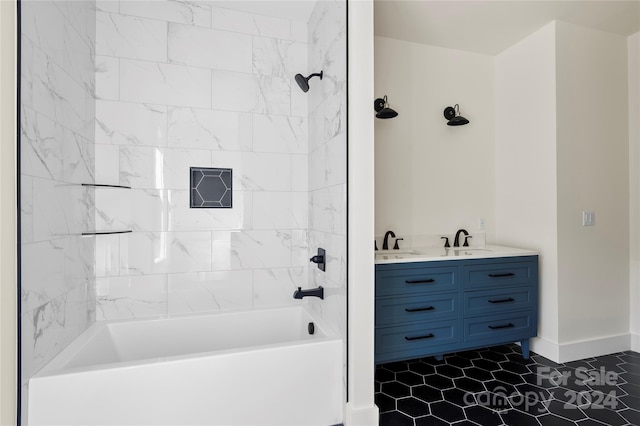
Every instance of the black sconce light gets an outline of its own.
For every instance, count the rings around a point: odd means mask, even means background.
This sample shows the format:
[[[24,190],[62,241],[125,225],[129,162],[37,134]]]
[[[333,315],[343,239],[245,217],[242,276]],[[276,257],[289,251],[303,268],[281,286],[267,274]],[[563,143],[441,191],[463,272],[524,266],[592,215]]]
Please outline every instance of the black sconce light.
[[[445,108],[444,112],[444,116],[448,121],[447,125],[452,126],[456,126],[468,124],[469,120],[464,117],[460,115],[459,109],[459,105],[456,103],[454,107],[449,106]]]
[[[374,102],[374,108],[376,112],[376,118],[384,119],[393,118],[399,115],[395,110],[388,107],[387,97],[385,94],[384,98],[377,98]]]

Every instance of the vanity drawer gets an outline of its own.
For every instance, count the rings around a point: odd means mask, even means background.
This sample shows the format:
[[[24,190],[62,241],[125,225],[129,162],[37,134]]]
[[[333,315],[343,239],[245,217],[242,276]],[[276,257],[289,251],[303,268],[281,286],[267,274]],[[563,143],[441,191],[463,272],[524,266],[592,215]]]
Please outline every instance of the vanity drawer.
[[[409,295],[427,292],[432,292],[453,291],[457,290],[457,274],[458,268],[454,267],[420,267],[418,268],[394,269],[377,269],[376,274],[376,296]]]
[[[465,341],[476,341],[480,344],[490,344],[495,341],[501,341],[518,340],[522,338],[533,337],[536,329],[535,316],[532,311],[525,311],[516,313],[495,315],[491,315],[465,319],[463,323],[464,327],[463,335]]]
[[[376,326],[432,320],[439,320],[456,317],[458,306],[458,293],[448,293],[450,294],[432,295],[423,295],[407,297],[379,298],[376,299]]]
[[[533,259],[527,259],[519,258],[522,260],[509,261],[485,262],[466,263],[463,268],[463,284],[465,288],[478,288],[498,286],[508,286],[533,283],[537,281],[537,262]]]
[[[454,343],[459,341],[459,328],[456,320],[449,321],[416,323],[408,325],[376,328],[375,337],[375,342],[376,354],[383,354],[397,352],[403,352],[408,358],[424,356],[430,347]]]
[[[499,313],[520,309],[529,309],[534,307],[536,297],[536,293],[533,286],[520,286],[514,287],[475,291],[468,291],[463,294],[464,316]]]

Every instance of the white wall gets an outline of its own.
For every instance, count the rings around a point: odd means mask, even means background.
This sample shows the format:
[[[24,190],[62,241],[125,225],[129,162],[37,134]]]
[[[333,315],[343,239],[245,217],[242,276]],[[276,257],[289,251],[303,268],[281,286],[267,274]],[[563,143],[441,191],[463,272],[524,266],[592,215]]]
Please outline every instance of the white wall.
[[[348,18],[349,22],[349,112],[349,168],[348,183],[349,187],[348,246],[349,259],[348,268],[349,292],[348,297],[349,333],[349,392],[344,425],[376,426],[378,422],[378,410],[374,403],[374,287],[374,254],[370,247],[374,234],[374,115],[371,107],[374,96],[374,62],[373,1],[349,0]]]
[[[506,244],[528,246],[541,252],[541,273],[539,338],[534,341],[533,350],[555,360],[566,361],[628,349],[629,245],[629,203],[627,113],[619,114],[620,105],[627,105],[627,89],[626,38],[559,22],[550,24],[496,57],[496,201],[497,239]],[[595,210],[597,223],[592,227],[582,227],[582,210]]]
[[[375,232],[379,237],[391,228],[398,236],[452,234],[458,229],[477,230],[479,217],[486,220],[487,240],[492,241],[495,229],[494,202],[494,57],[380,37],[375,37],[375,97],[388,96],[389,105],[400,114],[394,119],[375,119],[376,159],[376,225]],[[470,124],[456,127],[446,125],[443,109],[458,103],[461,114],[470,120]]]
[[[496,240],[503,244],[534,249],[540,252],[540,303],[538,335],[542,342],[534,341],[534,350],[545,354],[545,349],[539,345],[547,342],[558,343],[557,226],[556,166],[556,83],[555,24],[551,23],[495,57],[495,135]]]
[[[627,50],[625,37],[559,22],[556,27],[557,158],[558,234],[558,305],[559,343],[566,346],[566,356],[570,356],[572,345],[622,336],[619,343],[610,342],[599,350],[608,351],[624,350],[624,340],[628,346],[629,316],[629,234],[628,117],[624,109],[627,104]],[[593,210],[596,215],[595,227],[582,227],[582,210]]]
[[[629,128],[629,179],[630,201],[630,291],[630,329],[632,336],[632,349],[640,352],[640,33],[636,33],[627,39],[628,59]]]
[[[0,2],[0,138],[3,142],[0,147],[0,354],[0,425],[16,425],[16,404],[17,376],[16,372],[17,358],[17,320],[16,243],[17,230],[16,223],[16,211],[17,199],[16,182],[17,134],[16,117],[17,71],[16,45],[17,41],[16,24],[16,2]]]

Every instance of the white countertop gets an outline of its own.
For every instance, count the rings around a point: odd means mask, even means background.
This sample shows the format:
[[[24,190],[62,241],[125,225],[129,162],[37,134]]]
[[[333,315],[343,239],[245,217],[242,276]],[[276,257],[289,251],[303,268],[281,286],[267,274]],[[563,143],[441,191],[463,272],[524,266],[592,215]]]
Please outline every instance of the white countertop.
[[[375,264],[403,263],[410,262],[419,262],[445,260],[460,260],[465,259],[488,258],[523,256],[537,255],[537,251],[494,245],[487,245],[483,247],[461,247],[455,248],[433,247],[429,247],[395,250],[379,250],[375,252]]]

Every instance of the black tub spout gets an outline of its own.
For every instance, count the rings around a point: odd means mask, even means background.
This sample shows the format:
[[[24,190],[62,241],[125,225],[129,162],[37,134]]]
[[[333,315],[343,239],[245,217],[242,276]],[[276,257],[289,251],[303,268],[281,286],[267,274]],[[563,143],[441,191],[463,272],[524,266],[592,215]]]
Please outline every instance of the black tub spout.
[[[299,288],[294,292],[293,297],[295,299],[301,299],[305,297],[311,297],[309,296],[319,297],[320,299],[324,299],[324,289],[321,285],[318,288],[306,290],[302,290],[301,287],[297,287]]]

